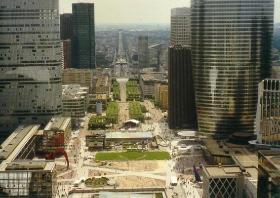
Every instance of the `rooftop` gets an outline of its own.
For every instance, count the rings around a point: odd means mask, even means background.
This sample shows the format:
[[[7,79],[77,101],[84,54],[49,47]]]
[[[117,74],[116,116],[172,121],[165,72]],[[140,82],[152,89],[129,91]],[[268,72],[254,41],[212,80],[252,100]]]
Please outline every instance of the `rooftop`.
[[[46,161],[42,160],[38,161],[34,160],[16,160],[18,161],[14,161],[8,164],[5,170],[32,170],[50,170],[50,171],[54,170],[55,166],[55,162],[53,161]]]
[[[275,169],[277,169],[280,173],[280,151],[273,151],[269,150],[265,150],[263,151],[259,151],[259,154],[269,161],[271,165],[273,165]]]
[[[206,166],[205,165],[204,170],[208,177],[235,177],[241,174],[242,172],[242,171],[239,166]]]
[[[141,74],[141,77],[143,80],[144,81],[160,82],[165,82],[168,80],[166,79],[165,79],[163,74],[161,73],[157,73],[159,74],[155,73],[154,74],[150,73],[149,74],[147,73],[143,74]]]
[[[62,85],[62,98],[65,99],[81,99],[86,97],[84,96],[88,93],[89,89],[88,87],[83,87],[77,84],[71,84],[67,85]]]
[[[140,139],[153,138],[153,134],[150,132],[109,132],[107,133],[106,134],[106,139]]]
[[[69,117],[62,117],[56,116],[58,117],[53,117],[49,122],[44,129],[46,131],[65,131],[69,124],[70,124],[71,120],[71,118]]]
[[[207,148],[207,149],[212,155],[225,156],[230,156],[227,148],[223,146],[224,145],[220,142],[215,141],[217,140],[211,139],[203,139],[203,142]]]
[[[25,145],[29,140],[31,138],[36,134],[40,126],[41,125],[23,125],[21,126],[20,126],[3,142],[1,146],[0,153],[0,161],[4,160],[8,160],[8,158],[12,158],[8,161],[11,161],[15,159],[18,154],[21,150],[21,148],[25,146]]]
[[[93,71],[89,69],[83,69],[69,68],[65,68],[67,69],[63,69],[63,73],[70,73],[68,72],[74,73],[78,73],[76,72],[83,73],[93,73]]]
[[[109,82],[109,77],[107,75],[103,75],[101,76],[100,76],[97,78],[96,87],[107,86],[108,86]]]

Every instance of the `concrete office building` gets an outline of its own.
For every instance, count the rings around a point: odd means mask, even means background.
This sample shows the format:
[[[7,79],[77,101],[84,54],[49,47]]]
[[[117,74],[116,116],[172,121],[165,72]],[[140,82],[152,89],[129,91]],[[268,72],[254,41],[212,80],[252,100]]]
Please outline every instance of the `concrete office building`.
[[[177,129],[175,128],[183,129],[187,128],[192,129],[197,127],[196,113],[195,102],[194,90],[192,70],[191,52],[190,48],[186,47],[178,46],[169,47],[169,69],[168,67],[169,75],[168,79],[169,85],[168,90],[169,94],[168,105],[168,124],[171,129]]]
[[[62,83],[63,85],[72,84],[78,84],[84,87],[88,87],[90,92],[93,87],[93,71],[89,69],[81,69],[67,68],[69,69],[64,69],[62,72]]]
[[[232,165],[234,166],[221,166],[223,167],[215,166],[209,166],[203,167],[203,193],[205,197],[212,198],[217,197],[226,198],[230,197],[231,198],[237,198],[235,197],[242,198],[243,196],[243,189],[244,181],[241,168],[238,166]]]
[[[235,132],[248,133],[253,133],[255,129],[255,121],[257,98],[258,83],[260,80],[270,76],[271,70],[271,45],[273,30],[274,8],[274,0],[248,0],[244,1],[228,0],[210,0],[204,1],[196,0],[192,0],[192,11],[191,15],[192,25],[192,58],[198,119],[198,126],[199,132],[224,136],[228,135]]]
[[[76,3],[72,5],[73,19],[73,28],[72,51],[72,63],[74,68],[83,68],[94,69],[96,64],[95,49],[95,26],[94,7],[94,3]]]
[[[148,98],[154,98],[155,96],[155,85],[158,83],[167,83],[167,79],[165,77],[164,73],[160,72],[145,72],[140,74],[140,79],[139,81],[140,87],[143,97]]]
[[[57,175],[55,169],[55,162],[43,161],[19,160],[21,161],[14,161],[5,166],[3,169],[0,169],[0,197],[35,197],[54,198],[57,190]]]
[[[140,68],[145,68],[149,67],[149,51],[148,47],[149,43],[148,40],[148,36],[139,36],[138,39],[138,60],[139,68],[142,69]]]
[[[51,119],[44,129],[43,132],[42,144],[39,146],[41,146],[43,150],[48,151],[46,150],[66,148],[70,140],[72,127],[71,123],[71,119],[70,117],[66,117],[56,116]],[[52,140],[56,139],[56,142]]]
[[[190,8],[185,7],[181,7],[179,8],[173,8],[171,11],[171,25],[170,44],[173,45],[179,45],[186,46],[190,47],[191,41],[191,17],[190,19],[191,12]]]
[[[38,147],[37,134],[39,130],[40,125],[21,125],[1,144],[0,149],[0,197],[43,197],[50,198],[55,197],[56,189],[57,189],[56,182],[56,176],[55,165],[54,161],[36,160],[37,161],[29,160],[34,158]]]
[[[65,40],[72,39],[73,33],[73,29],[72,14],[68,13],[64,13],[66,14],[61,14],[60,17],[60,36],[61,40]]]
[[[61,41],[62,47],[62,52],[61,50],[62,58],[62,69],[66,69],[71,67],[72,63],[71,65],[71,57],[72,59],[71,52],[71,41],[72,40],[69,39]]]
[[[269,146],[280,147],[280,80],[266,79],[259,83],[258,100],[257,113],[256,122],[256,126],[258,138],[258,144],[264,144]]]
[[[157,103],[160,107],[163,110],[167,110],[168,108],[168,83],[159,83],[155,84],[155,95],[154,100],[155,98],[155,103]]]
[[[36,123],[42,123],[46,122],[54,115],[61,113],[61,61],[59,31],[59,9],[58,0],[39,0],[33,1],[11,0],[0,0],[0,19],[1,23],[0,32],[0,42],[1,40],[0,54],[0,131],[10,131],[15,128],[21,123],[29,122]]]
[[[81,86],[77,84],[73,84],[71,85],[63,85],[62,99],[63,109],[63,115],[72,118],[73,122],[74,123],[80,119],[80,118],[84,117],[87,109],[88,91],[88,87],[81,87]]]

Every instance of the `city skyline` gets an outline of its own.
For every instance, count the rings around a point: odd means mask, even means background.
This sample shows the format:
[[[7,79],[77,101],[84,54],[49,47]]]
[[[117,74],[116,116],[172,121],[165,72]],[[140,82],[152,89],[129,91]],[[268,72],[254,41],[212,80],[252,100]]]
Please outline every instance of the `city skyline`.
[[[150,0],[99,0],[60,0],[60,13],[71,13],[71,9],[72,3],[95,3],[96,14],[95,16],[97,25],[102,24],[149,24],[153,23],[164,24],[170,24],[171,9],[177,7],[190,7],[191,3],[190,4],[191,0],[152,0],[153,2],[152,4]],[[276,12],[276,10],[280,10],[280,1],[275,1],[275,23],[280,23],[280,12]],[[108,10],[110,10],[110,14],[108,14]]]

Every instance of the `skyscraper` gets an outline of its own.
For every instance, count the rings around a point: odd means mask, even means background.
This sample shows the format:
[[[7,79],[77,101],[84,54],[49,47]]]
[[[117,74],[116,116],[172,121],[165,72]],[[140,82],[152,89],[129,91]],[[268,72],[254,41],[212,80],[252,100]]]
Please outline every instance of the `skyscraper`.
[[[72,18],[72,14],[68,13],[64,14],[61,14],[60,17],[60,36],[61,40],[64,40],[71,39],[73,35],[73,27]]]
[[[174,129],[193,129],[197,127],[196,115],[195,104],[194,89],[192,73],[191,52],[190,48],[178,45],[169,47],[169,52],[168,77],[168,92],[169,96],[168,103],[168,120],[169,128]]]
[[[148,41],[148,36],[139,36],[138,39],[138,54],[139,68],[142,68],[149,67],[149,51],[148,46],[149,42]]]
[[[94,8],[94,3],[77,3],[72,5],[73,19],[73,28],[72,51],[72,63],[74,68],[85,68],[94,69],[96,64],[95,53],[95,31]]]
[[[171,26],[170,43],[171,45],[175,45],[190,46],[191,40],[191,20],[190,15],[191,13],[190,8],[185,7],[182,7],[178,8],[173,8],[171,11]]]
[[[271,45],[273,29],[274,0],[248,0],[244,1],[228,0],[192,0],[192,55],[195,84],[196,101],[198,117],[198,123],[199,131],[212,134],[214,133],[227,135],[234,132],[246,132],[253,133],[255,128],[254,124],[256,111],[258,87],[258,83],[261,79],[269,76],[271,68]]]
[[[54,115],[61,113],[61,94],[62,90],[61,83],[61,73],[60,68],[61,64],[60,55],[60,48],[59,9],[58,0],[39,0],[33,1],[11,0],[0,0],[0,19],[1,23],[0,30],[0,120],[0,130],[3,131],[14,129],[19,123],[28,122],[34,122],[41,123],[47,121]]]

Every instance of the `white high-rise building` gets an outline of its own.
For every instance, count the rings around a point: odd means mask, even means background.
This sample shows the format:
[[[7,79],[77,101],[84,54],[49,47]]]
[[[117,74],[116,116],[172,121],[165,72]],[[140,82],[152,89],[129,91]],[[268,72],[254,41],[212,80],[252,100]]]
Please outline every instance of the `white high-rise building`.
[[[191,15],[190,8],[185,7],[182,7],[178,8],[173,8],[171,11],[171,33],[170,44],[173,45],[180,45],[189,47],[191,43]]]
[[[42,123],[48,121],[53,115],[60,114],[62,109],[61,102],[62,87],[61,86],[61,73],[60,68],[61,64],[59,14],[59,7],[58,0],[1,0],[0,3],[0,93],[0,131],[7,131],[18,126],[19,123],[32,122]]]

